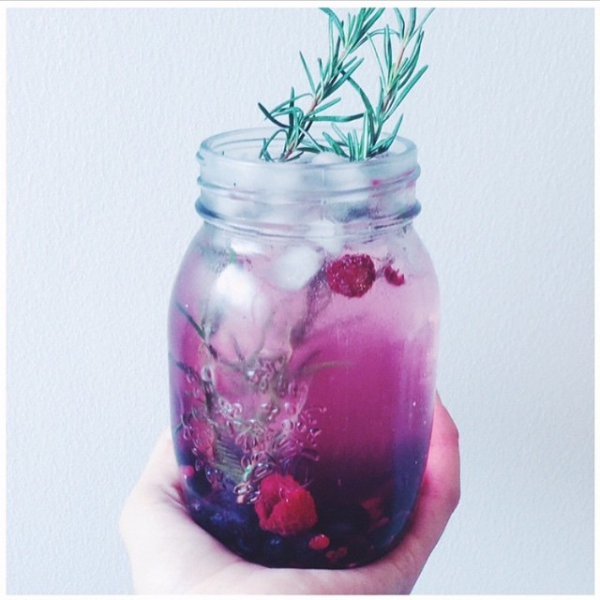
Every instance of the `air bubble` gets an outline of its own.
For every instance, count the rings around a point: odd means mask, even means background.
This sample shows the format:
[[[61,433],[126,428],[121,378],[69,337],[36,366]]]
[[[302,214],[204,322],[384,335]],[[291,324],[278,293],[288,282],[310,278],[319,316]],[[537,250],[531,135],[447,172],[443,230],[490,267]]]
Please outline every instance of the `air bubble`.
[[[272,465],[268,463],[259,463],[255,470],[255,475],[257,479],[261,479],[272,473],[274,469]]]
[[[200,374],[202,381],[206,382],[207,383],[212,383],[214,380],[214,373],[212,367],[208,366],[204,366],[201,370]]]

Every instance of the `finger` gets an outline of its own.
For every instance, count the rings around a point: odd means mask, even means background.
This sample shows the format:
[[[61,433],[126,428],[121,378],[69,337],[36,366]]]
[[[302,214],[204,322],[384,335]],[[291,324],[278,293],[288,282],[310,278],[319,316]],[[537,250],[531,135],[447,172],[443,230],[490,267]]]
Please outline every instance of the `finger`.
[[[144,494],[146,493],[154,495],[160,492],[166,494],[170,497],[174,497],[173,491],[177,489],[179,484],[179,472],[176,460],[170,428],[164,429],[159,437],[137,484],[135,491]]]
[[[186,510],[180,490],[178,470],[171,437],[168,431],[161,435],[154,448],[140,478],[128,498],[123,509],[120,522],[120,531],[130,559],[134,587],[137,592],[186,590],[192,581],[209,577],[212,572],[239,560],[193,521]]]
[[[430,447],[423,483],[411,526],[400,545],[391,556],[404,573],[410,573],[416,581],[429,556],[435,547],[460,499],[460,462],[458,429],[437,394],[436,399]],[[411,562],[407,569],[407,561]]]
[[[139,479],[126,500],[120,519],[119,527],[126,546],[135,546],[140,539],[139,535],[148,509],[166,506],[177,511],[182,506],[178,491],[178,471],[174,455],[170,431],[167,429],[161,434]]]

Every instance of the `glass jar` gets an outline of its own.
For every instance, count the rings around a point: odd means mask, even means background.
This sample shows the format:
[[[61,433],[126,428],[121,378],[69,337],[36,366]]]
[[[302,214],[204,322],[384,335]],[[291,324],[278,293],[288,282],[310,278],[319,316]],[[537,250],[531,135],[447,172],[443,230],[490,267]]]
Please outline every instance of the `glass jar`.
[[[268,130],[243,130],[219,134],[203,142],[199,151],[201,195],[195,207],[204,221],[183,259],[171,300],[169,331],[172,429],[185,497],[192,518],[231,550],[249,560],[272,567],[346,568],[369,563],[386,553],[401,539],[415,506],[427,458],[432,423],[439,315],[437,281],[431,261],[412,224],[421,207],[415,197],[415,183],[420,171],[413,142],[399,137],[387,154],[364,162],[341,162],[332,154],[307,155],[288,163],[262,161],[257,158]]]

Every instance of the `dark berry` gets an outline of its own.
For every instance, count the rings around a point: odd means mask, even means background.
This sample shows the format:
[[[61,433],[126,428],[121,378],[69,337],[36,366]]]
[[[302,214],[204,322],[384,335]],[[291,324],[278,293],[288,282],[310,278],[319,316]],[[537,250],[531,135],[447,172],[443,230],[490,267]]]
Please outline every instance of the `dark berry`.
[[[278,536],[274,536],[269,538],[263,546],[263,552],[266,559],[271,563],[276,565],[284,563],[288,557],[288,549],[285,538]]]
[[[396,270],[390,265],[387,265],[384,270],[384,275],[386,280],[391,284],[397,286],[403,285],[405,283],[405,279],[404,274],[400,273]]]
[[[376,273],[375,267],[371,258],[367,255],[345,255],[340,258],[328,264],[326,268],[326,275],[329,286],[333,292],[349,297],[359,297],[364,295],[371,287],[375,279]]]
[[[247,557],[251,557],[256,555],[259,547],[259,540],[254,536],[248,535],[235,536],[235,543],[237,551],[243,556]]]

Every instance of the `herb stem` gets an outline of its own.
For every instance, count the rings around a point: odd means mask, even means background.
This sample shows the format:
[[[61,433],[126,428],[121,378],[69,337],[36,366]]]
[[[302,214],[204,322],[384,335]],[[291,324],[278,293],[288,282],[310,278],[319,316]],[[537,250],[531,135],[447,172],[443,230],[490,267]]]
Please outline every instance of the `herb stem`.
[[[398,24],[397,30],[387,26],[375,30],[374,26],[384,12],[383,8],[363,8],[343,22],[330,8],[321,8],[329,19],[329,52],[327,62],[317,58],[319,80],[315,79],[301,51],[300,57],[311,91],[297,96],[293,87],[290,98],[270,111],[259,103],[260,111],[278,128],[275,133],[263,142],[260,158],[271,161],[269,147],[279,134],[286,134],[277,160],[288,161],[297,159],[305,152],[317,153],[330,152],[351,160],[364,160],[387,151],[395,139],[402,121],[402,115],[386,139],[381,139],[384,126],[428,67],[416,71],[423,35],[423,25],[434,10],[430,10],[417,25],[417,8],[411,8],[406,18],[400,9],[393,8]],[[378,103],[374,105],[353,77],[354,73],[363,62],[365,57],[356,56],[357,51],[368,41],[372,47],[381,72]],[[348,115],[331,115],[327,110],[341,101],[340,97],[329,99],[344,83],[348,83],[359,93],[364,105],[364,112]],[[325,131],[322,135],[323,139],[318,141],[309,133],[314,122],[329,122],[338,140]],[[362,135],[351,129],[345,133],[335,125],[363,118]],[[381,58],[373,41],[378,36],[383,39],[383,54]],[[297,101],[308,96],[313,97],[304,112]],[[398,56],[394,58],[393,45],[398,48]],[[400,42],[392,44],[392,36]]]

